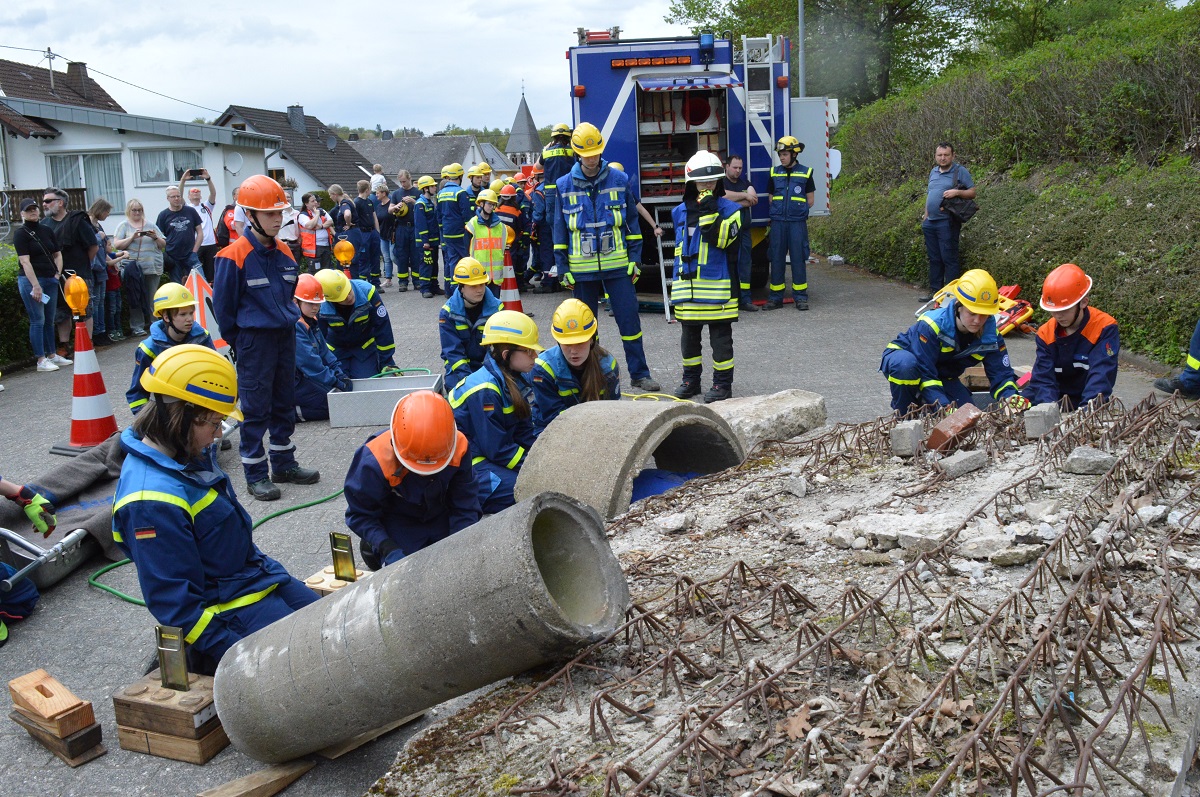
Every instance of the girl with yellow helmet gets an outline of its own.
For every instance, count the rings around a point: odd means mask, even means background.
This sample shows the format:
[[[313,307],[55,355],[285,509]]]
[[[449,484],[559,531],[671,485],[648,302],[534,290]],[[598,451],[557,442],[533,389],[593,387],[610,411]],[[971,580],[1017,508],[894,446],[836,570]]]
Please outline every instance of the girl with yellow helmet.
[[[516,311],[502,310],[494,314],[485,325],[482,343],[488,350],[481,368],[473,373],[449,394],[458,429],[468,438],[482,512],[492,514],[514,504],[513,490],[520,468],[536,437],[533,429],[531,399],[533,394],[525,375],[531,371],[538,353],[544,351],[538,342],[538,327],[527,315]]]
[[[153,314],[160,319],[151,325],[147,339],[141,342],[135,351],[135,365],[130,386],[125,396],[131,412],[136,415],[148,401],[148,394],[141,385],[141,376],[161,353],[176,345],[189,344],[204,346],[216,350],[208,331],[195,322],[196,302],[189,290],[182,284],[171,282],[160,286],[153,297]]]
[[[482,366],[486,352],[482,343],[485,325],[492,315],[504,308],[502,303],[488,288],[489,276],[481,263],[472,257],[464,257],[454,266],[453,279],[457,286],[439,311],[439,335],[445,371],[445,390],[452,390]]]
[[[213,442],[219,439],[224,418],[242,419],[237,407],[238,383],[233,365],[212,349],[185,343],[163,352],[141,376],[141,385],[151,398],[119,441],[126,455],[114,497],[113,540],[134,563],[147,608],[160,624],[182,628],[188,648],[189,670],[211,675],[227,649],[240,639],[317,600],[314,594],[253,543],[251,518],[239,502],[230,479],[217,463]]]
[[[538,356],[532,371],[532,381],[535,399],[533,411],[534,430],[537,435],[564,410],[583,402],[599,400],[621,400],[619,367],[614,357],[598,343],[598,322],[589,307],[578,299],[570,298],[561,303],[553,314],[551,332],[558,345],[543,352]]]

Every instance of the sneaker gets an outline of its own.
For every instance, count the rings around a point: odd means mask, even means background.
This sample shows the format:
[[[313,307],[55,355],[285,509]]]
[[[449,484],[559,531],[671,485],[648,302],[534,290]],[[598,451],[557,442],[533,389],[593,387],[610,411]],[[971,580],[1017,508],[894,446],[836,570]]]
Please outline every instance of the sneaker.
[[[757,312],[761,309],[755,305],[752,301],[744,300],[739,303],[739,309],[744,312]]]
[[[776,300],[768,300],[761,309],[764,311],[771,311],[781,309],[783,305],[782,301]]]
[[[807,298],[803,297],[798,297],[794,300],[797,311],[807,311],[809,308],[809,304]]]
[[[249,494],[257,500],[264,501],[271,501],[278,500],[281,496],[281,492],[279,488],[268,479],[263,479],[247,484]]]
[[[635,379],[631,381],[631,386],[645,392],[659,392],[661,389],[661,385],[651,377],[647,376],[639,379]]]
[[[408,292],[408,287],[407,283],[403,283],[397,286],[397,292]]]
[[[732,394],[731,385],[718,385],[714,384],[709,390],[705,392],[704,397],[706,403],[711,403],[731,398]]]
[[[276,473],[271,477],[271,481],[278,483],[292,483],[306,485],[316,484],[320,478],[320,472],[314,469],[308,469],[296,464],[281,473]]]
[[[60,367],[74,364],[72,360],[67,358],[57,353],[47,358],[55,365]]]
[[[137,337],[144,337],[149,333],[144,329],[138,329],[133,331],[133,335]]]
[[[1178,375],[1175,376],[1159,378],[1154,380],[1154,387],[1158,390],[1167,393],[1171,393],[1180,392],[1183,397],[1189,399],[1193,399],[1200,398],[1200,393],[1189,391],[1181,382]]]
[[[926,294],[918,298],[918,302],[923,303],[921,304],[930,302],[933,298],[931,294]]]
[[[38,361],[36,370],[39,372],[50,372],[59,370],[59,367],[50,360],[46,358],[43,358]]]
[[[112,341],[117,342],[127,339],[123,332],[118,331],[116,332],[109,333],[109,336]]]
[[[383,282],[382,287],[388,288],[393,287],[393,283],[392,279],[388,279]]]
[[[434,294],[429,290],[421,291],[421,296],[425,299],[434,298]]]
[[[682,399],[688,399],[701,394],[700,385],[698,381],[684,381],[673,391],[672,395],[677,398]]]

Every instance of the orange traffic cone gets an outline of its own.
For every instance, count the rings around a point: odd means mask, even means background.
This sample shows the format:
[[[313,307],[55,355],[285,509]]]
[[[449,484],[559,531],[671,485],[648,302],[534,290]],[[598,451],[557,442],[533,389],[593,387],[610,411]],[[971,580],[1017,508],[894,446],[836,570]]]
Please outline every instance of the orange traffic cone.
[[[108,397],[93,345],[84,320],[77,320],[75,332],[74,380],[70,439],[68,444],[57,444],[50,449],[51,453],[75,457],[88,449],[101,443],[119,429]]]
[[[511,261],[511,255],[507,250],[504,255],[501,287],[499,298],[505,310],[513,310],[524,313],[530,317],[534,317],[534,313],[524,311],[520,296],[514,268]]]
[[[230,346],[223,338],[213,310],[213,292],[210,285],[199,268],[193,268],[184,284],[196,300],[195,321],[209,333],[217,351],[223,355],[228,356]]]

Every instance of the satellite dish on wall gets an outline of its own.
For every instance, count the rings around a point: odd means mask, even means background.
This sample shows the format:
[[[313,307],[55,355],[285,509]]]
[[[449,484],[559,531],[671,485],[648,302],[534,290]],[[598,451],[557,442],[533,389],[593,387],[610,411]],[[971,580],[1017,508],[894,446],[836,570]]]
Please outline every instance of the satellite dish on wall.
[[[243,165],[243,157],[240,153],[234,152],[227,152],[224,159],[224,164],[226,171],[236,176],[240,171]]]
[[[330,135],[327,139],[326,144],[327,148],[332,152],[336,149],[337,141],[337,135]]]

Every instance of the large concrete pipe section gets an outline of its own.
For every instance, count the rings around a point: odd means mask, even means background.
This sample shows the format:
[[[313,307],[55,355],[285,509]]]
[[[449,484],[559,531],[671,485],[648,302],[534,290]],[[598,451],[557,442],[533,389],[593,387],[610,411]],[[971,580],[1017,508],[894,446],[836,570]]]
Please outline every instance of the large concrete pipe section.
[[[232,743],[241,751],[263,762],[282,762],[338,743],[541,664],[567,656],[588,643],[605,637],[623,622],[630,597],[624,575],[604,536],[602,521],[592,509],[561,494],[545,493],[513,506],[329,596],[240,641],[226,653],[217,670],[214,689],[217,712]]]
[[[566,410],[547,426],[531,449],[519,475],[515,489],[518,500],[546,491],[563,492],[596,509],[607,520],[624,513],[630,505],[634,477],[647,466],[677,473],[714,473],[740,464],[746,457],[741,443],[729,423],[710,408],[688,402],[598,401],[580,404]]]

